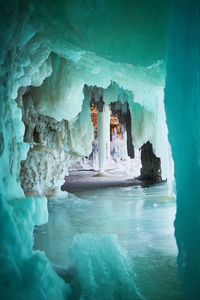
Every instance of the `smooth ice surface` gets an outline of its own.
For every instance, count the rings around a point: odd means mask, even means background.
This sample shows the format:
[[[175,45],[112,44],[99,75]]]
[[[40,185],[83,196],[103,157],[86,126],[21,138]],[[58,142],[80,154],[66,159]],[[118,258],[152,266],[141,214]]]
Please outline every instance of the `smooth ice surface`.
[[[108,267],[108,273],[113,271],[109,270],[116,267],[112,265],[110,254],[117,247],[126,252],[131,263],[131,267],[128,267],[128,272],[132,273],[131,278],[143,296],[147,299],[182,299],[182,293],[176,272],[176,261],[177,249],[175,240],[173,223],[175,216],[175,200],[168,197],[168,188],[166,184],[160,184],[150,188],[132,188],[134,187],[101,190],[79,193],[78,198],[72,195],[62,203],[58,201],[49,203],[49,223],[36,228],[35,233],[35,248],[44,250],[53,265],[60,268],[67,269],[72,264],[77,268],[77,272],[86,272],[88,277],[83,279],[85,288],[89,285],[92,275],[96,278],[102,277],[101,269],[93,270],[94,264],[95,259],[99,260],[101,256],[101,265]],[[110,245],[108,252],[100,255],[99,247],[107,247],[107,241]],[[78,247],[73,257],[68,252],[72,246],[73,251]],[[110,290],[115,289],[112,285],[117,283],[111,280]],[[111,240],[107,237],[104,242],[104,235],[109,235]],[[119,245],[116,243],[115,236],[117,237]],[[89,268],[88,263],[91,263],[93,267]],[[97,280],[97,286],[102,284]],[[113,256],[113,264],[116,263]],[[155,278],[152,283],[152,276]],[[122,268],[121,263],[118,268]],[[132,274],[136,272],[136,277]],[[111,243],[114,238],[114,244]]]

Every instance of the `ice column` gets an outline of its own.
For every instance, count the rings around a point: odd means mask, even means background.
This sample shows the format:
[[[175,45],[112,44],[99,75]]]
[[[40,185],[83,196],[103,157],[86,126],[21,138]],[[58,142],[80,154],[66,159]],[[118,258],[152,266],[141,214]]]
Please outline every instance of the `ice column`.
[[[106,166],[106,160],[108,160],[109,162],[110,156],[110,111],[109,106],[107,106],[104,104],[102,112],[98,111],[97,131],[98,137],[99,160],[99,173],[104,173]]]

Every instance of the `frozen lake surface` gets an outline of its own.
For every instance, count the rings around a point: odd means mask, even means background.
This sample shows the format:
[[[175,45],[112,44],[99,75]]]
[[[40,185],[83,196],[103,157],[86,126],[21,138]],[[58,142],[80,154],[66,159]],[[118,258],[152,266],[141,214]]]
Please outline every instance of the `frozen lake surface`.
[[[177,268],[176,264],[177,250],[176,242],[174,236],[174,221],[176,209],[176,204],[174,199],[170,199],[168,195],[167,184],[163,183],[148,188],[136,187],[109,188],[105,189],[93,190],[86,192],[79,192],[76,196],[70,195],[69,199],[57,201],[53,200],[49,202],[49,223],[38,227],[37,226],[34,234],[35,240],[34,248],[44,251],[54,267],[69,270],[73,264],[82,275],[85,266],[86,273],[91,272],[91,278],[95,277],[105,277],[104,271],[100,270],[96,270],[92,267],[88,269],[88,264],[92,266],[99,259],[106,268],[112,268],[112,262],[105,264],[107,253],[110,260],[112,260],[112,256],[108,252],[112,251],[113,244],[109,239],[114,237],[117,241],[119,248],[124,250],[130,263],[127,277],[131,277],[141,295],[146,299],[158,300],[177,299],[183,299],[182,291],[177,274]],[[133,299],[133,296],[123,293],[123,297],[116,294],[109,299]],[[98,258],[94,257],[99,248],[109,240],[110,246],[105,244],[105,250],[103,254],[101,250],[98,254]],[[110,296],[98,296],[97,293],[96,299],[108,299]],[[82,266],[77,261],[77,256],[84,262]],[[106,236],[107,240],[103,241],[101,236]],[[93,299],[86,295],[84,299]],[[79,299],[75,294],[74,299]],[[84,261],[86,255],[88,261]],[[121,256],[120,251],[117,255]]]

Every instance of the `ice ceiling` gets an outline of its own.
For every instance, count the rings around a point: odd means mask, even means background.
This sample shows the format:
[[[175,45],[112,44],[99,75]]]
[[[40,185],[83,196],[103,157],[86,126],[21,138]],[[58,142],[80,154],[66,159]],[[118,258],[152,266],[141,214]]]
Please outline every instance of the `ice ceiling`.
[[[25,198],[19,179],[20,161],[26,158],[29,145],[23,142],[24,126],[21,120],[21,112],[15,101],[19,88],[33,86],[33,96],[38,112],[60,121],[64,119],[70,121],[76,117],[82,108],[84,84],[107,88],[112,80],[125,89],[133,90],[135,104],[139,104],[152,113],[157,121],[156,130],[157,141],[155,146],[158,156],[168,157],[169,153],[163,96],[163,89],[165,85],[165,69],[166,37],[168,18],[168,1],[151,0],[121,1],[117,0],[91,1],[72,0],[68,1],[22,1],[13,0],[5,2],[0,0],[0,26],[1,30],[0,43],[1,47],[0,58],[1,101],[0,132],[0,186],[1,208],[0,215],[1,245],[0,260],[1,292],[5,299],[20,299],[66,299],[70,288],[56,275],[44,254],[32,250],[33,240],[32,233],[34,225],[44,223],[47,219],[46,198]],[[190,135],[182,134],[181,120],[185,120],[184,130],[190,129],[192,119],[196,131],[199,126],[199,118],[189,106],[189,117],[185,116],[186,109],[182,109],[184,85],[189,83],[186,99],[183,104],[188,108],[188,97],[198,109],[198,93],[195,69],[199,64],[198,55],[199,47],[198,34],[198,14],[194,13],[199,10],[198,1],[182,1],[179,9],[180,1],[175,0],[171,8],[170,35],[167,48],[168,52],[166,103],[168,123],[170,130],[172,149],[175,160],[175,173],[177,181],[177,189],[183,199],[178,198],[179,208],[177,223],[177,236],[180,252],[179,261],[181,274],[187,290],[191,294],[192,289],[198,290],[197,280],[189,284],[196,258],[188,244],[193,242],[191,234],[189,239],[181,224],[185,224],[191,233],[192,228],[197,228],[196,234],[195,250],[199,244],[198,230],[199,224],[197,212],[192,205],[197,203],[196,196],[200,194],[198,184],[195,183],[194,193],[180,191],[182,177],[181,170],[187,150],[188,160],[185,168],[188,175],[193,164],[193,154],[198,160],[199,152],[199,143],[191,128]],[[189,35],[195,53],[189,53],[186,44]],[[185,61],[188,72],[193,72],[195,80],[191,81],[189,75],[182,77],[185,72],[184,67]],[[199,165],[192,168],[193,174],[199,178]],[[189,140],[194,146],[194,152],[184,146]],[[180,118],[174,117],[174,111],[179,110]],[[182,217],[185,208],[187,212],[187,220]],[[193,211],[194,215],[192,225],[189,220]],[[184,184],[191,178],[185,175]],[[185,195],[192,198],[189,204]],[[192,15],[193,25],[188,25]],[[174,73],[174,69],[181,70]],[[192,263],[189,268],[187,262]]]

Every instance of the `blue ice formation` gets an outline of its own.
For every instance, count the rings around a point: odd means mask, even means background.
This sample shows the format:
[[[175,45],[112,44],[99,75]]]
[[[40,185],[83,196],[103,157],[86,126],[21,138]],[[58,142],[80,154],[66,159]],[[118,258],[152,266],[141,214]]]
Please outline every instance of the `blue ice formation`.
[[[125,249],[121,248],[118,242],[117,236],[113,234],[101,236],[99,238],[91,234],[80,234],[75,236],[70,250],[69,251],[70,257],[76,269],[80,287],[80,298],[83,299],[94,300],[92,299],[101,300],[111,300],[124,299],[129,300],[138,299],[142,299],[138,292],[134,282],[133,268],[130,262]]]

